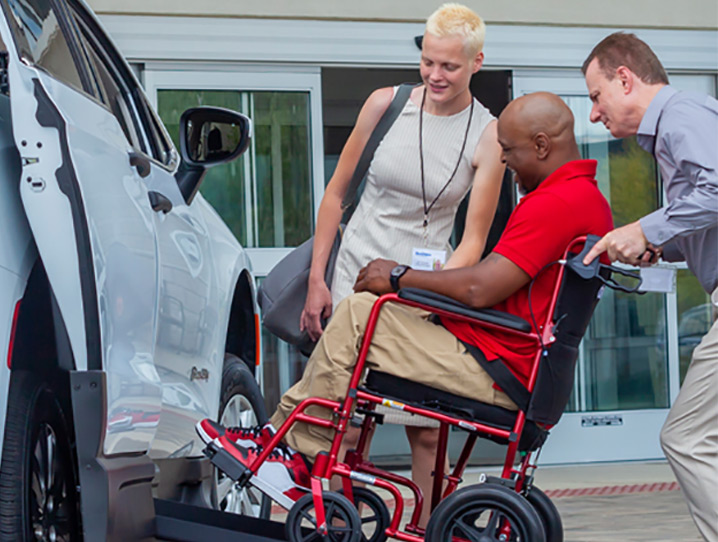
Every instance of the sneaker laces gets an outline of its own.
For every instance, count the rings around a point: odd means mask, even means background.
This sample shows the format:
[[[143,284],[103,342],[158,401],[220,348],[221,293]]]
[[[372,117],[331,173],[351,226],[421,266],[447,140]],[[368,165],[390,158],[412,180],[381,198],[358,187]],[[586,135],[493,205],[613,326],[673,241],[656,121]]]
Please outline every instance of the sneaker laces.
[[[266,459],[290,460],[293,458],[293,453],[289,450],[285,444],[279,443],[269,454]],[[256,445],[258,446],[249,449],[249,453],[253,454],[257,456],[261,455],[264,450],[264,446],[260,445]]]
[[[252,427],[243,427],[239,426],[227,428],[226,431],[229,433],[235,434],[244,437],[258,438],[265,427],[261,425],[257,425]]]

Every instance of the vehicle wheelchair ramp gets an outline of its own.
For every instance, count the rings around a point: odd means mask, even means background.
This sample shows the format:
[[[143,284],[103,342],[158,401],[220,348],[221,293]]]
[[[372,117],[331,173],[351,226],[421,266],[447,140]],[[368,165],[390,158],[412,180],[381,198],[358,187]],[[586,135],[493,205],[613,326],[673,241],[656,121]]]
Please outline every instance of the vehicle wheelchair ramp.
[[[156,536],[158,540],[178,542],[263,542],[286,541],[283,523],[243,516],[166,500],[154,499],[156,519]]]

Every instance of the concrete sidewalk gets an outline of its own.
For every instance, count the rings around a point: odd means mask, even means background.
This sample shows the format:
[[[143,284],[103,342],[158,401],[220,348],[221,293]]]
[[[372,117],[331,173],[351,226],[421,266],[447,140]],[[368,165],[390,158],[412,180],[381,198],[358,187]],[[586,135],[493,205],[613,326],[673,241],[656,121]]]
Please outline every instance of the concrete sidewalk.
[[[703,541],[690,516],[682,494],[666,461],[587,464],[539,467],[535,475],[535,484],[550,496],[560,513],[563,521],[565,542],[698,542]],[[500,468],[494,467],[474,467],[467,469],[461,487],[477,483],[481,474],[500,476]],[[407,524],[413,510],[413,498],[408,490],[402,489],[406,504],[401,525]],[[287,513],[275,505],[272,518],[283,522]],[[381,495],[393,510],[393,501],[388,494],[380,491]],[[407,471],[394,471],[403,476],[411,476]]]
[[[535,484],[548,494],[559,510],[564,526],[564,542],[698,542],[702,540],[690,516],[681,491],[669,466],[665,461],[629,462],[540,467],[536,471]],[[500,469],[496,467],[468,469],[461,487],[477,482],[481,473],[500,475]],[[410,514],[404,514],[407,521]]]
[[[564,522],[565,542],[602,542],[606,541],[639,542],[690,542],[702,540],[690,516],[681,491],[669,466],[665,461],[655,462],[632,462],[576,465],[553,467],[542,467],[536,470],[535,484],[548,493],[559,510]]]

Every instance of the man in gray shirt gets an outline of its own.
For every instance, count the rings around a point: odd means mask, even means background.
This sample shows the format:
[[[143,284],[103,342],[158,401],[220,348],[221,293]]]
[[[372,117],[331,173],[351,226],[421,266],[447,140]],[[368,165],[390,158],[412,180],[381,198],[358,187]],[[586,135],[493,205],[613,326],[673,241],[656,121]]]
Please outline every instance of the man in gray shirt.
[[[666,191],[667,205],[637,221],[612,231],[597,243],[583,261],[587,264],[604,251],[612,260],[637,265],[650,265],[661,255],[668,261],[684,260],[718,306],[718,100],[705,95],[679,92],[668,85],[668,77],[660,62],[651,49],[634,35],[619,32],[608,36],[595,47],[584,63],[582,69],[593,105],[590,116],[592,122],[602,122],[615,138],[637,135],[638,145],[654,155],[660,167]],[[718,322],[715,322],[694,351],[684,383],[661,432],[661,444],[688,501],[689,509],[702,535],[710,542],[718,542]]]

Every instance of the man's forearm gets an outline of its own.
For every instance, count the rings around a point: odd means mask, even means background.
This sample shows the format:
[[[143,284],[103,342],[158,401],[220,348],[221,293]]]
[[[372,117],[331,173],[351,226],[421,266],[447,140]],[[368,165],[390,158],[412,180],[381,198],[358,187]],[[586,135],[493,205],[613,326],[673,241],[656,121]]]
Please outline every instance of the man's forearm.
[[[409,270],[401,278],[398,285],[402,288],[407,287],[424,289],[450,297],[467,305],[476,308],[483,308],[490,307],[504,300],[529,281],[530,277],[511,261],[496,253],[491,253],[478,264],[464,268],[445,270],[440,272]]]

